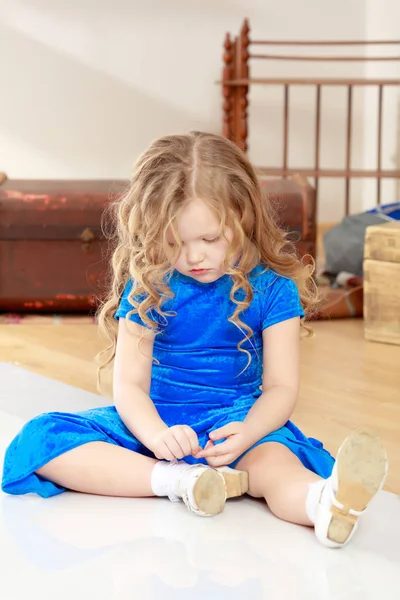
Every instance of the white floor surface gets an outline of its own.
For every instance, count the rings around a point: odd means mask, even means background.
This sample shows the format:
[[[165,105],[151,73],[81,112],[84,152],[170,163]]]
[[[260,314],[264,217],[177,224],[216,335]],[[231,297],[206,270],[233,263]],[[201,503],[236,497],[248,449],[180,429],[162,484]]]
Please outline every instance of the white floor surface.
[[[98,497],[68,492],[47,500],[35,496],[13,497],[0,493],[0,600],[38,599],[43,600],[146,600],[150,599],[233,600],[237,599],[300,600],[375,600],[379,595],[388,600],[400,599],[400,497],[384,492],[377,497],[364,517],[353,543],[341,550],[327,550],[316,541],[312,530],[281,522],[270,514],[264,503],[246,498],[229,501],[222,515],[207,519],[189,513],[183,504],[170,502],[166,499],[119,499]],[[50,410],[80,410],[108,403],[106,399],[6,364],[0,363],[0,455],[25,421],[39,413]]]

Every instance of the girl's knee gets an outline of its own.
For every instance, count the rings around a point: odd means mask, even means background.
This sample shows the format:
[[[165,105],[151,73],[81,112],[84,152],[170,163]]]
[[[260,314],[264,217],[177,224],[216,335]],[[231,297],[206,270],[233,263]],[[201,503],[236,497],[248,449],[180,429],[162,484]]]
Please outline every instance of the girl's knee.
[[[47,412],[39,415],[35,417],[26,424],[21,431],[25,433],[28,432],[31,434],[50,435],[58,435],[61,433],[68,435],[88,428],[81,418],[78,414],[74,414],[59,412]]]
[[[48,413],[44,413],[35,417],[24,425],[20,433],[22,437],[37,438],[37,437],[44,438],[49,442],[54,437],[58,436],[60,432],[60,425],[64,420],[61,413],[53,412]]]
[[[297,471],[302,466],[298,458],[285,445],[275,442],[267,442],[258,446],[248,453],[236,468],[248,471],[249,477],[250,495],[260,498],[264,497],[269,505],[273,513],[281,516],[279,513],[281,489],[285,489],[290,481],[294,471]]]
[[[11,469],[16,463],[36,463],[40,457],[45,458],[54,453],[54,449],[59,446],[66,445],[66,439],[68,442],[68,430],[66,433],[65,420],[68,420],[68,415],[63,415],[63,413],[51,412],[39,415],[27,422],[11,442],[5,452],[5,465]],[[60,435],[62,431],[64,434],[64,440],[62,445]]]
[[[288,448],[279,442],[266,442],[257,446],[244,457],[237,467],[239,469],[247,470],[248,472],[262,470],[268,467],[268,472],[286,463],[287,464],[294,460],[292,459],[298,460]]]
[[[290,449],[286,446],[278,442],[266,442],[259,445],[260,451],[260,460],[265,460],[269,462],[273,462],[275,465],[277,462],[281,462],[291,458],[293,454]]]

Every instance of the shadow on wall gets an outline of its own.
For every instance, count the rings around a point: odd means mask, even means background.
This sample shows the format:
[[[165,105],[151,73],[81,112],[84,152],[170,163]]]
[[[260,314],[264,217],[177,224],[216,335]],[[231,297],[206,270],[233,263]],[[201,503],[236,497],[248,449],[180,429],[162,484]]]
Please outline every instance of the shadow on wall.
[[[221,127],[221,93],[215,82],[221,71],[223,32],[239,25],[249,9],[250,17],[258,17],[264,13],[266,7],[256,0],[248,6],[245,0],[194,0],[189,4],[184,0],[141,2],[137,0],[119,0],[97,3],[92,0],[82,0],[79,4],[66,1],[38,0],[33,5],[25,0],[4,0],[0,5],[0,56],[8,57],[3,66],[2,81],[7,81],[7,93],[0,97],[1,142],[0,167],[12,177],[41,177],[49,173],[55,177],[127,177],[135,158],[158,136],[195,129],[219,132]]]
[[[3,92],[1,102],[1,128],[4,133],[48,155],[56,163],[59,158],[59,176],[85,177],[88,172],[91,177],[128,177],[133,162],[137,156],[155,137],[169,133],[176,133],[195,128],[202,129],[210,128],[211,124],[200,120],[196,116],[157,98],[125,84],[116,78],[84,65],[72,58],[30,39],[4,26],[0,26],[1,45],[12,58],[11,62],[3,61],[2,80],[7,83],[8,94]],[[26,173],[22,176],[45,177],[46,173]],[[8,173],[13,177],[21,176],[18,172]]]

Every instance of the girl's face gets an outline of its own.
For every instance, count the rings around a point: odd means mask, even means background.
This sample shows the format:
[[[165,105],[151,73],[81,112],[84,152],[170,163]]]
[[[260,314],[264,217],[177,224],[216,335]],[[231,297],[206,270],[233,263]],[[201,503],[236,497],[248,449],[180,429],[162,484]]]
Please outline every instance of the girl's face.
[[[232,231],[226,227],[224,234],[220,230],[220,223],[209,207],[201,199],[193,199],[185,206],[177,220],[177,232],[183,247],[177,260],[173,261],[174,251],[174,238],[171,231],[166,232],[168,245],[167,254],[175,269],[182,274],[193,278],[204,283],[211,283],[224,275],[223,262],[230,242],[232,238]],[[238,257],[232,257],[232,266],[236,261]]]

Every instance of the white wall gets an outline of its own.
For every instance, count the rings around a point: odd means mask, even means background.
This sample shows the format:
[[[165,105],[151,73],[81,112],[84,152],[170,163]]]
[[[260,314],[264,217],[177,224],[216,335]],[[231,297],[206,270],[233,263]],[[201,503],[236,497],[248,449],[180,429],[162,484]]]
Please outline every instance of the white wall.
[[[244,17],[249,16],[253,38],[335,39],[362,38],[366,35],[367,7],[381,0],[303,0],[282,0],[278,3],[273,0],[125,0],[2,0],[0,7],[0,62],[1,66],[0,123],[0,168],[13,178],[72,178],[127,177],[135,159],[155,137],[168,133],[197,129],[221,132],[221,90],[213,83],[220,78],[222,63],[222,43],[226,31],[237,32]],[[254,87],[250,99],[250,156],[256,164],[279,164],[282,156],[281,134],[282,114],[277,91]],[[345,89],[323,91],[322,166],[344,165],[345,125],[342,116],[345,100]],[[291,165],[308,166],[312,160],[314,94],[311,89],[295,89],[296,96],[291,107]],[[320,220],[330,221],[341,217],[343,210],[343,181],[327,180],[321,184]],[[354,167],[363,163],[364,96],[356,93],[354,127],[357,135],[354,151]],[[271,73],[316,74],[315,65],[300,67],[292,63],[284,69],[282,63],[273,63],[269,68]],[[344,65],[347,75],[363,76],[363,63]],[[362,193],[354,194],[354,210],[362,206]],[[341,67],[333,64],[325,73],[335,75]]]
[[[398,87],[386,87],[384,91],[383,101],[382,146],[382,169],[400,169],[400,96]],[[366,39],[376,40],[388,39],[392,40],[400,39],[400,0],[367,0]],[[375,88],[366,88],[365,93],[364,128],[365,135],[364,154],[364,162],[365,168],[377,168],[378,93]],[[370,78],[391,78],[400,80],[400,61],[395,62],[369,62],[366,68],[366,76]],[[381,203],[389,203],[400,199],[398,181],[391,179],[382,180],[381,189]],[[369,180],[365,180],[363,190],[363,197],[365,209],[374,206],[376,199],[376,182]],[[400,46],[391,45],[385,48],[381,46],[377,48],[371,46],[368,50],[369,55],[395,56],[400,54]]]

